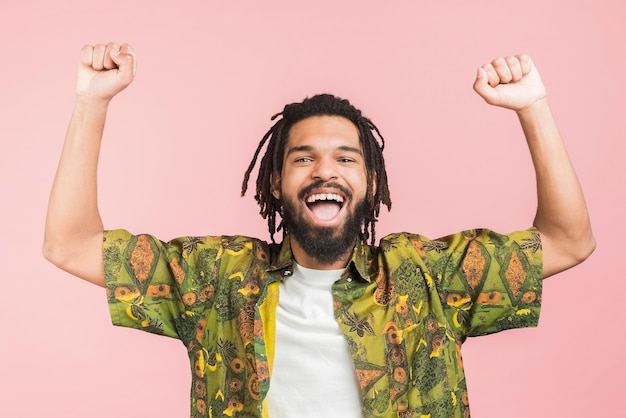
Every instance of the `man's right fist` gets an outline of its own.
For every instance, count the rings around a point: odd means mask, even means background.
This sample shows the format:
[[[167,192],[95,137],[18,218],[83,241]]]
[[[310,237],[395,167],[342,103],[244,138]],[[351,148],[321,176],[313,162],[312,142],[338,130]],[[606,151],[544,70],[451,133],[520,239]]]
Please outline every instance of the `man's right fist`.
[[[107,43],[109,44],[86,45],[81,49],[77,86],[77,94],[88,97],[108,101],[125,88],[133,81],[136,69],[136,61],[134,49],[128,44]]]

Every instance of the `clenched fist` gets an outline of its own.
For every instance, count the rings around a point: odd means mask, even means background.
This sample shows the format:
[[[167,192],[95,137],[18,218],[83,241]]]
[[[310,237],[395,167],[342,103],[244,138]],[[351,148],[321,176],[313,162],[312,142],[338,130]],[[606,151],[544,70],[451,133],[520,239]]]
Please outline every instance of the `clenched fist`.
[[[537,70],[528,54],[495,59],[491,62],[478,68],[477,75],[474,85],[474,90],[489,104],[519,111],[523,110],[546,96],[545,88]]]
[[[107,43],[109,44],[86,45],[81,49],[77,86],[77,95],[108,101],[125,88],[133,81],[136,69],[136,61],[134,49],[128,44]]]

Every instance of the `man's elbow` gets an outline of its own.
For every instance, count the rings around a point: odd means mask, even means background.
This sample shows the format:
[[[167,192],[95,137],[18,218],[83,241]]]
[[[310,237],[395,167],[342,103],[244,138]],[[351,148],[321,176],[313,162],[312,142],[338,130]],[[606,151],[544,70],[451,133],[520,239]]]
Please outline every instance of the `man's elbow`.
[[[553,235],[542,233],[543,261],[543,272],[544,278],[546,278],[576,266],[586,260],[594,251],[596,247],[596,241],[590,230],[589,232],[574,234],[561,234]]]
[[[565,241],[565,245],[562,251],[565,256],[564,258],[566,260],[563,270],[565,270],[576,266],[588,259],[595,250],[596,246],[596,241],[594,236],[590,231],[589,233],[578,236]]]
[[[64,266],[66,266],[69,261],[70,257],[67,255],[67,251],[64,251],[63,246],[56,243],[46,237],[44,240],[42,247],[42,254],[45,259],[57,267],[65,270]]]
[[[573,246],[574,248],[572,251],[572,257],[576,265],[583,262],[595,251],[596,247],[596,241],[594,236],[591,231],[583,237],[577,240],[577,244]]]
[[[43,256],[55,266],[77,277],[102,287],[105,285],[101,244],[102,238],[95,235],[91,239],[79,242],[70,242],[45,239],[42,248]]]

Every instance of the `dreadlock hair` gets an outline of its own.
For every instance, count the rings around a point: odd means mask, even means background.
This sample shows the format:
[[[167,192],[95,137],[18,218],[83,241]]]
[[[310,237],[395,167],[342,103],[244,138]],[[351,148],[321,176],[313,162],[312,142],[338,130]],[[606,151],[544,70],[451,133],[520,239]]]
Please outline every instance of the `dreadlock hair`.
[[[242,185],[241,196],[245,195],[251,173],[255,166],[263,146],[267,143],[267,148],[261,160],[256,185],[255,199],[260,207],[260,214],[267,220],[272,242],[275,243],[274,234],[281,228],[286,231],[283,221],[276,227],[276,214],[283,216],[282,203],[273,196],[273,180],[279,179],[282,172],[284,152],[291,127],[298,122],[310,117],[323,115],[344,117],[349,120],[357,127],[364,157],[367,181],[366,196],[366,216],[360,232],[360,239],[365,243],[371,237],[371,244],[375,242],[375,226],[380,210],[381,203],[391,209],[390,193],[388,188],[386,171],[382,152],[384,148],[384,139],[376,126],[347,100],[328,94],[321,94],[306,99],[301,102],[286,105],[283,111],[273,116],[271,120],[281,117],[262,138],[245,173]],[[380,139],[379,143],[374,134]],[[374,181],[376,193],[374,194]]]

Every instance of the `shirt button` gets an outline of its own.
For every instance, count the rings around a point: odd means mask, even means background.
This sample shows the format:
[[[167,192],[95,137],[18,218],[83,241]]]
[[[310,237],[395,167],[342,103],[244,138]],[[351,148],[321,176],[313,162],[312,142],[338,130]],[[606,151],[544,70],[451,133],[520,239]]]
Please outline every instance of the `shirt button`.
[[[346,280],[348,281],[346,282],[351,282],[352,280],[351,276],[350,278],[349,276]]]

